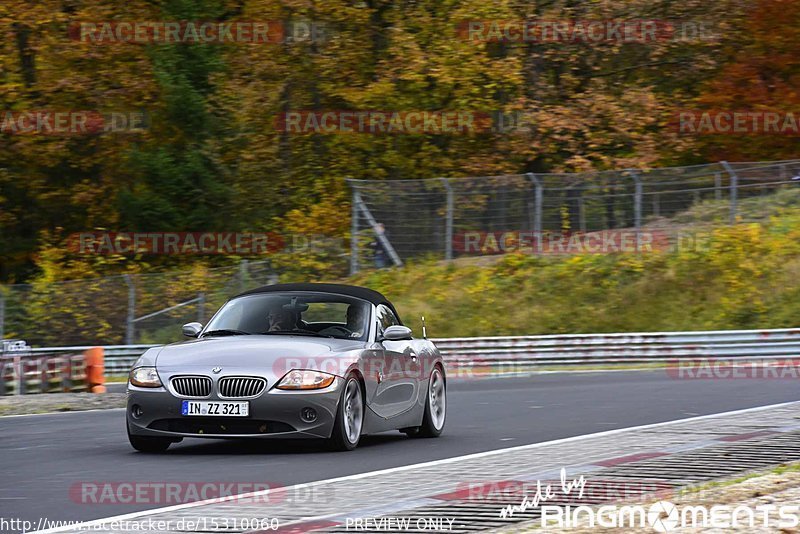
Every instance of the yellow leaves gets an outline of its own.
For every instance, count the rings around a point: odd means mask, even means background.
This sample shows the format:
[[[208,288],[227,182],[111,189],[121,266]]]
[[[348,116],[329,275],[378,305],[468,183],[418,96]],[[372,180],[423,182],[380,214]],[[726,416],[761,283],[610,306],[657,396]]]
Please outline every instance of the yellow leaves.
[[[569,234],[571,228],[570,219],[571,219],[568,205],[562,205],[559,210],[560,217],[561,221],[561,230],[562,234]]]
[[[638,273],[643,273],[646,267],[646,263],[642,256],[638,255],[629,254],[622,257],[619,263],[619,267],[629,272]]]
[[[763,279],[776,268],[780,254],[770,254],[769,238],[764,228],[757,224],[743,224],[734,226],[717,228],[713,233],[708,251],[704,254],[712,271],[716,275],[712,282],[717,290],[722,292],[717,316],[720,323],[740,327],[747,327],[759,315],[765,312],[764,296],[769,289],[765,287]]]
[[[486,298],[489,291],[494,287],[495,275],[492,269],[481,269],[473,272],[473,279],[464,287],[464,291],[471,296],[476,297],[482,295],[481,299],[485,301],[491,300]]]
[[[303,209],[295,209],[290,211],[282,218],[276,221],[287,233],[311,235],[320,235],[335,236],[345,234],[349,227],[349,216],[350,204],[343,202],[341,198],[332,198],[316,204],[311,205]]]

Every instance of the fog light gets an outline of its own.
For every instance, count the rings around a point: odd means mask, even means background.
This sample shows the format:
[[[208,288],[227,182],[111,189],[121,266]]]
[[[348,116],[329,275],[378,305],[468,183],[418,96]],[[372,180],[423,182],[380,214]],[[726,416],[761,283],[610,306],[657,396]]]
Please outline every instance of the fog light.
[[[135,404],[131,407],[131,413],[134,418],[138,418],[142,416],[143,415],[143,411],[139,405]]]
[[[301,410],[301,418],[306,422],[314,422],[317,418],[317,413],[313,408],[307,407]]]

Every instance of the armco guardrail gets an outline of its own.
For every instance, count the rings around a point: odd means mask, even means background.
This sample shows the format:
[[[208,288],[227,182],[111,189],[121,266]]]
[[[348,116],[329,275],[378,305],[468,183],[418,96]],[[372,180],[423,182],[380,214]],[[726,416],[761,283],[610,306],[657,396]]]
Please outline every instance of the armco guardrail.
[[[603,365],[661,363],[687,359],[710,358],[723,361],[773,359],[788,359],[800,356],[800,329],[764,330],[599,334],[526,336],[439,339],[435,341],[449,363],[456,367],[501,367],[508,366],[519,369],[558,365]]]
[[[143,353],[149,348],[160,345],[144,344],[138,345],[115,345],[103,346],[105,356],[104,363],[106,376],[125,376],[138,358]],[[56,347],[34,348],[30,349],[31,356],[44,356],[74,354],[81,354],[96,346],[70,346],[68,347]]]
[[[523,372],[546,366],[575,366],[661,363],[706,358],[718,361],[753,360],[784,360],[800,358],[800,328],[790,329],[688,332],[634,333],[485,337],[433,339],[451,369],[471,369],[498,372]],[[105,367],[107,376],[124,376],[139,356],[147,349],[158,345],[142,345],[105,346]],[[72,347],[30,348],[30,356],[81,354],[91,346]]]
[[[86,353],[73,351],[56,352],[43,354],[34,354],[32,349],[22,340],[2,340],[0,347],[0,395],[11,395],[84,390],[88,388]]]

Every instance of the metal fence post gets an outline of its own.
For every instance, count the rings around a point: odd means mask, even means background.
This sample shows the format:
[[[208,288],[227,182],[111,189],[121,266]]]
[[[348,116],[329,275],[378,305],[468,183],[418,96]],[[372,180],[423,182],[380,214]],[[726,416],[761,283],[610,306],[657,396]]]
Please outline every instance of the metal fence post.
[[[350,275],[354,275],[358,273],[359,269],[358,263],[359,247],[358,237],[359,227],[359,211],[358,207],[359,203],[359,195],[354,186],[353,193],[351,211],[351,218],[350,269]]]
[[[5,301],[5,295],[4,291],[0,288],[0,339],[1,341],[4,337]]]
[[[720,163],[726,170],[730,176],[730,207],[729,224],[734,225],[736,222],[736,218],[738,206],[738,175],[727,161],[721,161]]]
[[[128,302],[126,324],[126,344],[130,345],[134,344],[135,330],[135,301],[136,297],[135,290],[135,286],[129,274],[125,274],[123,277],[128,287]]]
[[[248,259],[244,259],[240,261],[239,270],[239,280],[240,292],[246,291],[246,280],[249,270]]]
[[[445,260],[453,260],[453,230],[454,208],[454,195],[452,187],[447,178],[442,178],[446,191],[447,198],[446,199],[445,235]]]
[[[640,249],[641,241],[642,210],[643,184],[640,176],[636,170],[630,169],[629,172],[633,178],[635,183],[634,204],[634,225],[636,233],[636,247],[637,253]]]
[[[26,385],[22,360],[18,355],[13,358],[13,363],[15,371],[17,374],[17,388],[16,395],[24,395],[26,392]]]
[[[529,173],[525,176],[534,184],[534,203],[533,226],[533,230],[536,242],[536,249],[537,253],[542,253],[542,220],[543,198],[543,186],[541,180],[533,173]]]
[[[203,323],[205,315],[205,293],[201,291],[198,295],[198,322]]]

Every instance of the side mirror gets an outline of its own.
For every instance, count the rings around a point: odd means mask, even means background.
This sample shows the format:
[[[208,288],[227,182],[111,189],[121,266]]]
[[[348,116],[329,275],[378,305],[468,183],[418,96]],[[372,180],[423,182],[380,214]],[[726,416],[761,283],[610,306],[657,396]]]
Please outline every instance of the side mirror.
[[[411,329],[405,326],[394,325],[389,327],[384,331],[383,335],[383,339],[386,340],[391,341],[408,340],[412,339],[412,333]]]
[[[200,322],[192,322],[190,323],[184,324],[182,328],[182,332],[184,336],[196,338],[202,330],[203,326]]]

